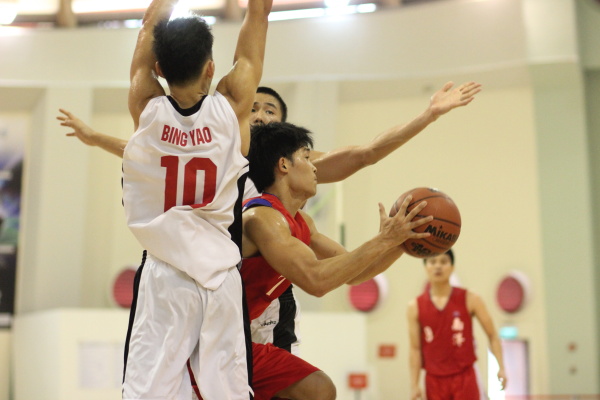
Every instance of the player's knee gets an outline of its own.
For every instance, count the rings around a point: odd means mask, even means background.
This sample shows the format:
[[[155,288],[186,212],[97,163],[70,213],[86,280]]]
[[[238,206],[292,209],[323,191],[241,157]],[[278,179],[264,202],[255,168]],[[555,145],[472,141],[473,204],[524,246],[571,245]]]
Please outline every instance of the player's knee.
[[[329,376],[322,371],[318,371],[315,376],[315,379],[319,389],[317,390],[318,396],[318,400],[336,400],[336,388],[333,382]]]

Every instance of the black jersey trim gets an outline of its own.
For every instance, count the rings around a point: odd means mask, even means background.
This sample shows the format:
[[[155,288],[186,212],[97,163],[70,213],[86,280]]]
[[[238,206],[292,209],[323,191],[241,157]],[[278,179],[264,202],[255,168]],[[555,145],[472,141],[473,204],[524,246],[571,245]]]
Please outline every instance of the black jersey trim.
[[[205,100],[206,96],[205,94],[195,105],[189,108],[184,109],[180,107],[178,103],[170,96],[166,96],[171,104],[176,110],[178,112],[182,115],[185,116],[190,116],[199,111],[204,100]]]

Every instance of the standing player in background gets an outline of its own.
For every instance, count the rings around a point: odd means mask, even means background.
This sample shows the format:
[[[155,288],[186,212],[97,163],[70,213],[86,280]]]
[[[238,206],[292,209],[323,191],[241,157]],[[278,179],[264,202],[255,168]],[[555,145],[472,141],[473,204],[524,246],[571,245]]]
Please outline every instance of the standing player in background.
[[[272,0],[250,0],[240,32],[234,56],[234,67],[218,82],[214,96],[208,94],[215,71],[212,55],[213,36],[206,22],[200,17],[169,19],[177,0],[153,0],[146,12],[134,52],[130,73],[129,108],[136,130],[123,151],[123,203],[128,226],[147,253],[136,293],[127,342],[123,388],[123,399],[190,399],[191,394],[186,361],[198,380],[201,396],[206,400],[246,400],[251,398],[250,377],[244,321],[242,282],[237,266],[241,259],[241,190],[246,174],[250,110],[262,72],[268,20]],[[166,78],[170,94],[166,95],[158,80],[158,76]]]
[[[474,82],[467,82],[455,87],[452,82],[448,82],[431,97],[428,107],[409,123],[395,126],[381,133],[369,142],[362,145],[345,146],[328,152],[310,151],[310,159],[317,169],[318,183],[329,183],[341,181],[364,167],[374,164],[393,152],[419,133],[441,116],[456,108],[469,104],[481,90],[481,85]],[[252,337],[254,342],[265,343],[271,342],[298,355],[298,337],[297,324],[299,319],[300,309],[291,287],[271,304],[261,316],[252,322]],[[127,141],[95,131],[67,110],[60,110],[64,116],[57,116],[62,125],[74,129],[66,136],[75,136],[88,145],[97,146],[121,158]],[[287,105],[277,92],[267,87],[258,87],[253,103],[250,120],[251,125],[266,124],[272,122],[285,122],[287,118]],[[244,199],[260,195],[249,178],[245,184]]]
[[[507,383],[504,367],[501,342],[492,320],[482,299],[473,292],[450,285],[450,278],[454,269],[454,255],[451,249],[445,253],[434,257],[423,259],[428,281],[428,290],[409,303],[407,311],[410,343],[409,359],[411,390],[411,400],[423,399],[434,400],[480,400],[480,392],[474,367],[476,359],[472,326],[472,316],[478,320],[488,337],[490,349],[498,362],[499,370],[497,375],[503,390]],[[422,392],[419,384],[421,368],[425,370],[425,397]]]

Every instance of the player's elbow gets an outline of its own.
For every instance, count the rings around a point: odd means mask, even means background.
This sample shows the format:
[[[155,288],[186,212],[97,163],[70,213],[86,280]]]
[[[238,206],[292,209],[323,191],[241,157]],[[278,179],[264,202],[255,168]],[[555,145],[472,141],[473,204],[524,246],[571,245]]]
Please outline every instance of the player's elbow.
[[[322,297],[334,288],[329,287],[325,281],[317,276],[312,276],[314,277],[309,277],[306,281],[304,285],[300,286],[305,292],[313,296],[318,297]]]
[[[322,297],[326,294],[340,285],[336,283],[338,280],[334,278],[328,273],[318,263],[307,267],[297,267],[295,271],[302,271],[301,275],[296,275],[296,279],[291,281],[296,285],[309,294],[316,297]]]
[[[380,159],[377,155],[377,152],[373,149],[369,148],[362,151],[361,154],[360,161],[362,168],[376,164]]]
[[[313,283],[300,288],[307,293],[313,296],[318,297],[322,297],[330,291],[330,290],[323,285],[322,285],[318,283]]]

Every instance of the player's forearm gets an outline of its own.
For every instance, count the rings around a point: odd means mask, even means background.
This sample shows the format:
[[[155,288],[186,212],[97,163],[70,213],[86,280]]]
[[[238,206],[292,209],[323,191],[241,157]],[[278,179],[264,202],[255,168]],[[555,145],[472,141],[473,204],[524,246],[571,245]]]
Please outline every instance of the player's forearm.
[[[151,25],[155,25],[159,21],[166,18],[170,18],[173,11],[179,0],[153,0],[149,6],[144,14],[142,22],[143,22],[143,26],[147,24]]]
[[[395,126],[380,134],[370,143],[365,162],[369,164],[373,164],[379,161],[406,143],[426,128],[426,127],[437,119],[429,108],[428,108],[407,124]]]
[[[372,262],[367,268],[354,278],[346,283],[352,285],[357,285],[364,282],[369,280],[383,272],[389,268],[404,252],[400,246],[397,246],[382,254]]]
[[[142,21],[142,25],[139,31],[130,71],[130,79],[133,85],[136,75],[140,68],[153,68],[156,60],[152,49],[154,38],[154,29],[159,21],[170,18],[173,11],[179,0],[153,0],[145,11]]]
[[[421,372],[422,364],[420,349],[410,348],[409,360],[410,380],[411,388],[415,388],[419,386],[420,372]]]
[[[353,279],[371,265],[372,261],[379,258],[382,253],[386,253],[392,248],[398,246],[397,243],[379,235],[374,238],[366,242],[358,248],[353,251],[337,256],[321,260],[317,260],[313,265],[307,268],[294,268],[298,271],[304,271],[297,281],[290,279],[295,284],[308,293],[315,296],[320,297]]]
[[[360,146],[348,146],[324,154],[313,162],[317,168],[317,177],[319,183],[328,183],[340,181],[350,176],[363,168],[376,163],[390,154],[399,148],[423,130],[436,119],[429,108],[422,113],[410,122],[406,124],[393,127],[383,132],[374,138],[370,143]]]
[[[255,78],[260,81],[265,50],[268,25],[268,16],[272,7],[272,0],[249,0],[246,15],[242,24],[234,57],[234,63],[241,59],[245,59],[257,70],[258,76]]]
[[[490,349],[492,353],[496,359],[499,366],[499,369],[503,371],[504,369],[503,355],[502,350],[501,341],[498,335],[494,335],[490,340]]]
[[[104,150],[121,158],[123,157],[124,149],[128,142],[129,141],[113,137],[99,132],[95,132],[88,139],[90,145],[99,147]]]

